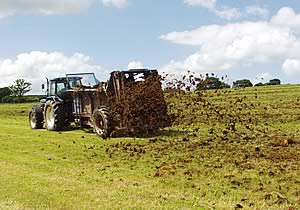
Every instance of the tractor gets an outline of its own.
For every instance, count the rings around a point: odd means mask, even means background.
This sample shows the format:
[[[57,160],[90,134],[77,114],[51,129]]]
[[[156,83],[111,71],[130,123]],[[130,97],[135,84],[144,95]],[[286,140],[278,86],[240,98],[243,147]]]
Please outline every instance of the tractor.
[[[128,134],[135,135],[142,132],[149,133],[157,132],[161,128],[163,128],[169,125],[169,117],[167,113],[167,106],[165,102],[159,76],[157,70],[141,69],[135,69],[124,71],[114,71],[107,82],[101,82],[96,78],[94,73],[68,74],[64,77],[55,78],[47,81],[46,91],[47,95],[40,101],[40,105],[32,106],[29,112],[29,124],[32,129],[40,129],[45,128],[50,131],[61,131],[72,124],[79,128],[92,127],[95,133],[104,139],[110,137],[113,132],[122,130]],[[45,89],[45,85],[41,86]]]

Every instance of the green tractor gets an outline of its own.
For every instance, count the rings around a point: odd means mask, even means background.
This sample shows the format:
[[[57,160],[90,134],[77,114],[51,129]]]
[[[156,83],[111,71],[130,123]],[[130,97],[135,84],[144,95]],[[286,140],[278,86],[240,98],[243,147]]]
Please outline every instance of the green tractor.
[[[161,128],[168,126],[168,121],[167,106],[164,99],[159,76],[157,70],[139,69],[134,70],[122,71],[113,71],[110,78],[107,82],[99,82],[93,73],[73,74],[68,74],[64,77],[47,80],[47,96],[42,99],[40,105],[33,106],[29,113],[29,124],[32,129],[40,129],[45,128],[50,131],[61,131],[73,123],[78,127],[92,127],[97,135],[105,139],[111,136],[112,132],[119,130],[125,130],[134,134],[136,131],[151,132],[156,132]],[[134,117],[141,122],[132,122]],[[138,116],[144,116],[142,120]]]

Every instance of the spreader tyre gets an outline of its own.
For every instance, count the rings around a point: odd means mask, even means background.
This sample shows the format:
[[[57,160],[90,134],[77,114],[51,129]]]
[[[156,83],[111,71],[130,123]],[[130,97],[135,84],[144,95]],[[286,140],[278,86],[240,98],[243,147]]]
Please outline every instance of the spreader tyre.
[[[111,119],[109,110],[105,107],[100,107],[102,108],[97,109],[93,112],[93,116],[92,116],[94,132],[100,137],[101,137],[104,139],[108,138],[110,135],[112,130],[111,129]]]

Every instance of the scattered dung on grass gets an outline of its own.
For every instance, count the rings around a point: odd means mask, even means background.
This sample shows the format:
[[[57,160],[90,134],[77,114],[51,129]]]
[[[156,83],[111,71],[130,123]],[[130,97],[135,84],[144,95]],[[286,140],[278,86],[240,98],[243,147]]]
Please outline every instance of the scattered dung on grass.
[[[165,91],[169,114],[172,118],[173,125],[183,127],[193,127],[197,126],[196,131],[193,135],[197,136],[202,124],[209,127],[207,130],[207,135],[219,140],[240,142],[241,141],[257,143],[261,139],[268,139],[271,146],[288,146],[298,144],[298,140],[294,141],[290,134],[286,134],[279,128],[273,128],[269,125],[275,121],[283,123],[292,120],[296,120],[300,117],[296,114],[290,114],[288,119],[277,111],[279,105],[275,103],[273,104],[263,104],[255,89],[250,94],[244,95],[238,94],[238,91],[230,89],[221,89],[209,90],[201,88],[194,91],[188,91],[181,85],[187,83],[186,79],[178,79],[171,82],[171,87]],[[275,139],[274,134],[282,138],[286,136],[282,141],[272,144],[271,143]],[[188,84],[192,83],[196,77],[195,74],[191,77],[190,73],[183,78],[193,78]],[[281,106],[286,106],[284,101],[281,100]],[[295,108],[300,108],[299,104],[294,104]],[[241,88],[239,92],[244,91]]]

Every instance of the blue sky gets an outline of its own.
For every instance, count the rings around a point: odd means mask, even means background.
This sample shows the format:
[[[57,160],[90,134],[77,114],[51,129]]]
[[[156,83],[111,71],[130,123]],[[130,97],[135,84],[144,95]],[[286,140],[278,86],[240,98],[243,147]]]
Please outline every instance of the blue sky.
[[[95,71],[101,80],[106,80],[111,70],[145,66],[159,69],[163,71],[180,74],[189,69],[197,73],[214,72],[220,75],[228,75],[232,80],[248,78],[255,82],[259,82],[255,78],[263,77],[267,80],[276,77],[281,79],[285,83],[299,83],[300,69],[300,40],[300,2],[296,0],[252,0],[244,1],[222,0],[124,0],[79,0],[75,3],[70,0],[1,0],[0,5],[0,38],[1,42],[0,59],[0,86],[5,86],[12,83],[14,79],[24,78],[33,82],[33,92],[38,92],[39,87],[45,77],[52,77],[61,76],[68,72]]]

